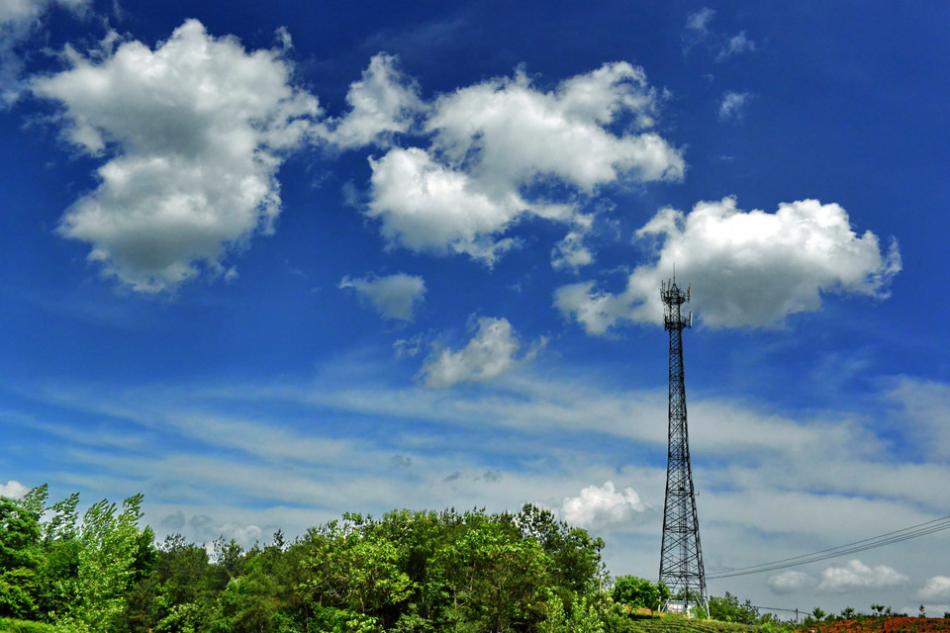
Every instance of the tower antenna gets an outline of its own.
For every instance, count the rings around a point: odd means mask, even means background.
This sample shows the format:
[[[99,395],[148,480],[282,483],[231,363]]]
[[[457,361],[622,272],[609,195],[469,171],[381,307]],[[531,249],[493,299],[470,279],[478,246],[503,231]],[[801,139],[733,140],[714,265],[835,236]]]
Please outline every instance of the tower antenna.
[[[689,614],[691,606],[707,605],[706,585],[689,451],[682,332],[692,326],[692,314],[683,315],[681,307],[690,299],[691,290],[683,291],[676,285],[675,272],[672,280],[661,284],[661,298],[664,304],[664,326],[669,335],[668,462],[659,579],[670,589],[672,600],[664,607],[668,610],[681,610]]]

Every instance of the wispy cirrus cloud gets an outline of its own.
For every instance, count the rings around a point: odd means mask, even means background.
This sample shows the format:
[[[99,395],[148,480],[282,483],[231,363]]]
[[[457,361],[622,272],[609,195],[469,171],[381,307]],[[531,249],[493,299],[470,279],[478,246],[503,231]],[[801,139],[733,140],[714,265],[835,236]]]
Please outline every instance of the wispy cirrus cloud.
[[[151,524],[170,516],[184,519],[183,531],[203,539],[215,533],[264,538],[279,526],[289,534],[348,510],[382,512],[394,505],[434,508],[456,505],[460,496],[489,509],[514,509],[531,500],[556,509],[568,520],[612,533],[607,555],[614,573],[643,573],[654,566],[659,514],[648,511],[662,503],[665,469],[666,415],[665,390],[631,391],[585,368],[523,366],[468,390],[433,390],[421,385],[386,386],[390,381],[365,373],[360,383],[334,381],[335,374],[355,375],[333,362],[334,371],[305,382],[188,385],[111,390],[107,394],[92,386],[48,389],[32,397],[56,406],[63,416],[79,415],[149,434],[147,444],[99,446],[52,433],[44,443],[59,465],[46,473],[55,487],[119,496],[145,491]],[[708,566],[752,564],[855,540],[854,525],[873,526],[873,534],[928,520],[950,501],[949,493],[933,484],[950,476],[942,462],[909,463],[895,455],[875,429],[891,429],[888,421],[861,418],[843,409],[819,416],[780,415],[762,405],[696,396],[690,401],[691,439]],[[773,591],[813,595],[823,581],[822,592],[863,591],[896,584],[895,576],[875,563],[836,564],[812,583],[785,577],[768,582]],[[940,574],[916,548],[903,547],[904,565]],[[924,549],[941,546],[940,535],[934,535]]]
[[[716,15],[716,11],[708,7],[704,7],[687,15],[683,34],[684,52],[688,53],[694,47],[701,46],[714,55],[714,59],[718,63],[735,56],[756,51],[758,45],[742,29],[737,33],[730,35],[712,29],[711,25]]]

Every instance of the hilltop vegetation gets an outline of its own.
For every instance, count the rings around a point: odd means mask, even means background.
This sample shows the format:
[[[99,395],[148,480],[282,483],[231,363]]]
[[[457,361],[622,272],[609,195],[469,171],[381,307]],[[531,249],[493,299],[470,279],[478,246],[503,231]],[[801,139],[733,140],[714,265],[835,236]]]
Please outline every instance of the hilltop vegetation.
[[[482,511],[392,512],[378,519],[351,514],[312,529],[291,543],[278,532],[269,543],[244,550],[235,542],[217,541],[211,549],[174,535],[157,544],[150,528],[140,528],[142,496],[130,497],[120,507],[103,501],[92,506],[81,519],[77,513],[78,495],[48,506],[46,488],[41,486],[19,500],[0,498],[0,617],[55,625],[57,631],[98,633],[197,632],[262,632],[285,633],[320,631],[367,633],[382,631],[535,631],[542,632],[619,630],[626,617],[604,591],[606,575],[601,559],[602,541],[556,520],[551,513],[528,505],[518,514],[489,514]]]
[[[278,531],[269,543],[244,550],[235,542],[216,541],[211,548],[174,535],[157,544],[152,529],[140,527],[142,496],[130,497],[120,507],[102,500],[78,517],[78,494],[49,506],[46,486],[34,489],[21,500],[0,498],[0,633],[367,633],[398,632],[677,633],[684,629],[701,633],[739,633],[764,620],[732,596],[710,601],[714,616],[736,623],[643,618],[637,613],[656,608],[668,593],[662,586],[628,576],[610,584],[601,557],[603,541],[557,520],[551,512],[528,505],[517,513],[393,511],[378,519],[351,514],[314,528],[290,543]]]

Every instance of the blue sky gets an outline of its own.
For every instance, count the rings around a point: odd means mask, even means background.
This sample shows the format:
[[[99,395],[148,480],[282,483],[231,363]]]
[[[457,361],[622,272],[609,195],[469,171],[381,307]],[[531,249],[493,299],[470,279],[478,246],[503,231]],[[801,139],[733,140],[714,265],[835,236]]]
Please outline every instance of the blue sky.
[[[950,437],[946,241],[947,6],[850,3],[773,5],[677,3],[502,3],[228,4],[35,1],[1,4],[0,227],[0,371],[0,482],[6,495],[46,481],[58,497],[78,489],[86,501],[145,492],[148,521],[161,533],[180,531],[201,542],[222,533],[250,544],[280,527],[291,534],[346,511],[483,506],[499,511],[538,502],[603,536],[611,572],[656,575],[665,463],[666,339],[657,319],[659,281],[672,273],[693,286],[696,327],[686,334],[687,387],[701,526],[708,573],[819,549],[947,514]],[[936,535],[794,573],[712,582],[710,588],[794,608],[889,605],[950,611],[950,566],[934,549],[950,546],[947,536]]]

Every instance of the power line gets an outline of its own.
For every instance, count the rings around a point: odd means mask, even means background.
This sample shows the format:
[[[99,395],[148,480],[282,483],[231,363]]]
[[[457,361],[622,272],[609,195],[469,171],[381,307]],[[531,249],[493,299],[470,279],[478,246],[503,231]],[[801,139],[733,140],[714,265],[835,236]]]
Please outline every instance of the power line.
[[[815,555],[827,553],[837,550],[863,544],[883,538],[923,528],[932,524],[945,522],[950,519],[950,515],[882,534],[857,541],[848,544],[836,546],[807,554],[788,558],[748,567],[733,571],[739,571],[765,565],[771,565],[810,557]]]
[[[807,554],[778,560],[751,566],[729,570],[728,572],[709,576],[709,579],[719,579],[768,572],[816,562],[884,546],[950,529],[950,515],[943,517],[839,546],[828,548]]]
[[[950,529],[950,520],[943,523],[932,525],[925,528],[892,536],[882,535],[874,540],[865,539],[860,546],[857,542],[829,550],[824,554],[815,553],[792,559],[783,564],[779,561],[731,571],[727,573],[719,574],[710,578],[724,578],[773,571],[816,562],[871,549],[934,533],[943,530]]]

